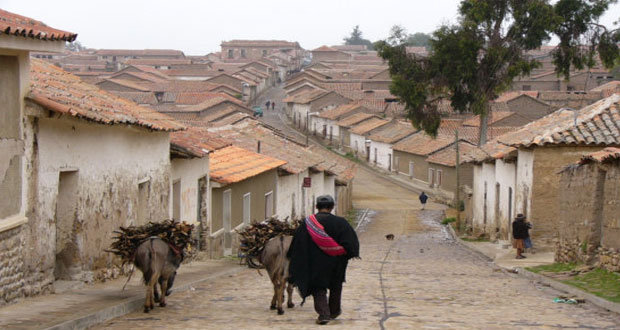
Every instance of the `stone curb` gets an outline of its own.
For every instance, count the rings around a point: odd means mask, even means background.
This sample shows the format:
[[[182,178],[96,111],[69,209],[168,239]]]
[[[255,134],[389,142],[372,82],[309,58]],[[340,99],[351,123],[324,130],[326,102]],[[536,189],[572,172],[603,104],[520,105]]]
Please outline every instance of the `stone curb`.
[[[114,318],[122,316],[141,309],[143,306],[145,297],[142,293],[133,297],[128,298],[120,302],[116,305],[105,308],[87,315],[82,315],[70,320],[45,328],[49,330],[83,329],[102,323]],[[219,272],[198,280],[181,285],[173,289],[172,292],[182,292],[187,291],[191,288],[209,280],[224,276],[235,274],[245,269],[242,266],[234,269]]]
[[[588,302],[601,308],[620,314],[620,304],[609,301],[575,287],[560,282],[545,276],[527,270],[521,267],[515,268],[517,274],[528,279],[537,281],[549,286],[559,291],[585,299]],[[509,269],[500,266],[494,263],[492,259],[481,252],[463,243],[461,239],[456,234],[451,225],[445,225],[449,229],[447,230],[454,240],[470,251],[493,263],[496,267],[505,271],[509,271]]]

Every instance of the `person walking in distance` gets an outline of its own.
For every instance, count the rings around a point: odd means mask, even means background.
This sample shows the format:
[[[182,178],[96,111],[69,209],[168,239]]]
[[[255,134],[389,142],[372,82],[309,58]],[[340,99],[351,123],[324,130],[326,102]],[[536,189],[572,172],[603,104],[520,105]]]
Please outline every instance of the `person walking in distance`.
[[[269,100],[267,100],[265,104],[266,108],[266,110],[268,110],[270,106],[270,104],[271,104]]]
[[[342,284],[345,280],[346,269],[349,259],[359,257],[359,243],[358,238],[354,230],[344,218],[330,214],[334,206],[334,199],[328,195],[318,196],[316,203],[318,213],[308,216],[297,229],[293,237],[287,256],[290,260],[289,273],[289,282],[294,284],[298,289],[303,300],[302,306],[308,296],[313,296],[315,310],[318,314],[317,324],[323,325],[336,318],[342,313],[341,304]],[[329,298],[326,296],[329,289]]]
[[[426,203],[428,199],[428,194],[427,196],[423,190],[419,196],[419,199],[422,205],[422,208],[420,209],[424,210],[425,208]]]
[[[516,259],[522,259],[527,258],[521,254],[524,252],[525,246],[525,241],[529,236],[529,230],[528,225],[525,220],[525,216],[522,214],[518,214],[512,224],[513,234],[513,245],[517,250]]]
[[[275,102],[273,101],[271,101],[272,110],[275,110]]]

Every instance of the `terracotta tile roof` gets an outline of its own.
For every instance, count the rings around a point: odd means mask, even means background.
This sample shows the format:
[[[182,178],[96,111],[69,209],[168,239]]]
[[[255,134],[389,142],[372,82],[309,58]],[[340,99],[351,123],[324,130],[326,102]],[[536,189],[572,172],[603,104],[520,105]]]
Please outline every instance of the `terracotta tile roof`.
[[[410,122],[394,121],[376,130],[372,134],[368,136],[368,139],[378,142],[393,144],[417,132]]]
[[[539,91],[509,91],[502,94],[496,99],[495,98],[494,102],[506,102],[516,98],[522,95],[527,95],[531,97],[536,99],[538,96]]]
[[[237,109],[231,106],[216,110],[218,111],[212,111],[203,116],[199,117],[201,121],[210,122],[221,120],[236,113],[239,113]]]
[[[530,123],[515,131],[501,136],[498,141],[504,144],[516,147],[524,147],[550,145],[620,145],[620,94],[615,94],[575,112],[571,111],[559,110],[542,118]],[[575,113],[577,117],[575,126]]]
[[[491,111],[489,116],[488,117],[488,125],[492,125],[496,122],[511,116],[515,114],[514,112],[506,111]],[[470,126],[479,127],[480,125],[480,117],[481,116],[477,115],[464,121],[462,125],[465,126]]]
[[[119,79],[107,78],[102,81],[102,82],[96,84],[99,85],[106,81],[112,82],[118,85],[119,85],[140,91],[145,92],[151,91],[149,88],[144,86],[140,83],[135,82],[123,79]]]
[[[454,142],[450,146],[435,153],[426,158],[426,161],[430,163],[438,164],[450,167],[456,167],[456,147]],[[460,164],[469,163],[475,155],[471,153],[478,148],[474,145],[467,142],[459,141]]]
[[[77,77],[62,70],[49,63],[35,59],[31,59],[31,91],[29,97],[33,101],[49,110],[92,121],[105,124],[124,124],[148,128],[153,130],[168,131],[183,130],[184,126],[165,115],[148,108],[142,107],[128,100],[121,98],[82,81]]]
[[[280,134],[256,120],[245,118],[247,119],[232,125],[225,125],[212,127],[210,131],[217,135],[232,141],[234,145],[249,150],[257,150],[258,141],[261,141],[261,153],[288,162],[281,168],[290,173],[296,174],[306,170],[310,167],[315,166],[322,162],[323,158],[315,156],[308,148]]]
[[[147,59],[129,59],[124,62],[125,64],[134,65],[157,66],[166,66],[182,64],[191,64],[191,59],[184,59],[162,58],[149,58]]]
[[[337,122],[337,126],[348,128],[361,122],[367,120],[371,118],[375,118],[376,116],[372,114],[366,113],[357,113],[352,115],[351,115],[344,118]]]
[[[309,149],[316,155],[323,158],[323,162],[318,165],[317,169],[336,174],[336,183],[347,185],[354,179],[357,169],[357,165],[345,158],[335,154],[321,146],[312,145]]]
[[[365,51],[367,50],[367,46],[365,45],[334,45],[330,47],[333,49],[344,51]]]
[[[247,119],[253,118],[249,115],[245,113],[239,112],[237,112],[233,114],[216,121],[214,121],[210,123],[212,127],[219,127],[229,125],[233,125],[243,121]]]
[[[605,148],[605,149],[583,156],[579,163],[584,164],[595,162],[603,163],[620,159],[620,148],[610,147]]]
[[[454,143],[454,138],[450,139],[442,137],[433,138],[425,133],[423,132],[419,132],[404,139],[394,145],[392,150],[400,151],[412,154],[424,156],[430,155],[432,153],[442,149]]]
[[[370,119],[362,122],[356,125],[351,127],[350,131],[352,134],[363,135],[368,133],[375,129],[388,124],[391,121],[377,118],[370,118]]]
[[[361,111],[368,110],[357,103],[353,102],[353,103],[344,104],[332,109],[323,111],[317,115],[320,119],[321,118],[333,120],[337,120],[350,113],[356,110],[363,110]]]
[[[299,44],[297,42],[293,42],[282,40],[231,40],[229,41],[222,41],[221,46],[236,47],[266,47],[293,48],[299,48]]]
[[[232,144],[224,139],[223,139],[212,133],[208,132],[205,128],[193,127],[188,127],[187,130],[171,133],[170,139],[171,143],[171,152],[177,156],[184,157],[203,157],[209,153],[226,147]]]
[[[174,92],[182,92],[186,93],[195,92],[205,92],[213,90],[218,88],[222,86],[221,84],[214,83],[206,81],[184,80],[170,80],[164,82],[145,85],[143,86],[146,88],[153,91]],[[225,85],[227,87],[241,93],[239,89]]]
[[[217,150],[210,155],[210,179],[219,183],[226,184],[239,182],[284,165],[286,162],[281,160],[234,146],[230,146]]]
[[[131,56],[184,56],[183,52],[179,50],[165,49],[99,49],[95,51],[95,54],[100,55],[108,55]]]
[[[177,104],[190,105],[198,104],[205,101],[215,97],[223,97],[228,99],[232,102],[240,105],[245,106],[241,101],[233,97],[226,93],[222,92],[179,92],[175,94],[175,98],[174,102]]]
[[[620,91],[620,80],[615,80],[606,83],[595,88],[593,88],[589,91],[604,91],[609,90]]]
[[[511,147],[497,142],[497,138],[492,140],[476,150],[471,151],[469,162],[480,162],[492,160],[497,159],[503,159],[516,156],[517,148]]]
[[[153,92],[134,92],[112,91],[108,91],[111,93],[118,96],[132,101],[138,104],[145,104],[154,105],[158,103],[158,100]]]
[[[154,76],[162,78],[164,80],[169,80],[170,78],[169,76],[161,72],[161,71],[150,66],[144,65],[131,65],[126,68],[126,69],[132,67],[141,71],[145,73],[148,73]],[[122,70],[118,72],[121,72],[125,70]]]
[[[70,42],[74,41],[77,37],[77,34],[52,28],[39,21],[0,9],[0,35],[3,34],[25,37],[35,39],[56,41],[59,40]]]
[[[118,79],[120,80],[124,78],[120,77],[120,76],[124,75],[128,75],[137,78],[146,82],[152,82],[154,83],[163,82],[167,80],[157,76],[155,76],[149,73],[143,72],[119,72],[110,76],[108,79]],[[137,83],[140,84],[140,82]]]
[[[307,104],[325,95],[330,92],[328,92],[323,90],[309,90],[293,96],[290,96],[282,100],[282,102],[289,103]]]
[[[312,50],[312,52],[319,51],[339,51],[335,49],[327,46],[325,45],[322,46]]]
[[[220,104],[225,103],[234,104],[247,110],[247,111],[251,111],[243,105],[239,103],[239,101],[235,99],[234,102],[229,95],[218,95],[213,97],[209,98],[202,102],[198,104],[185,107],[181,107],[179,111],[188,112],[198,112],[203,111]]]

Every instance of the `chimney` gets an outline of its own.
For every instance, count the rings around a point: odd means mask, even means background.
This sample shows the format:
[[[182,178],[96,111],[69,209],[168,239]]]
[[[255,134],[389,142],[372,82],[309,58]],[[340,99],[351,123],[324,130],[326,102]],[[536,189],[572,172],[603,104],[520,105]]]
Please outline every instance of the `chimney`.
[[[257,142],[257,153],[259,153],[260,155],[261,151],[261,142],[259,139]]]

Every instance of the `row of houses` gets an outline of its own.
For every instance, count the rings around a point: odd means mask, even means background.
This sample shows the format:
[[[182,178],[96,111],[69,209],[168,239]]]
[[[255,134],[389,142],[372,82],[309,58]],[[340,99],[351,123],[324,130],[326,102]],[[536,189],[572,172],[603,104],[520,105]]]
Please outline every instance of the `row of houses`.
[[[121,226],[139,225],[169,218],[196,224],[196,243],[213,257],[234,254],[238,246],[235,231],[250,223],[274,216],[291,219],[311,214],[315,196],[328,193],[336,197],[338,214],[345,214],[351,206],[351,189],[356,165],[330,153],[292,141],[248,115],[244,104],[224,92],[188,96],[182,85],[177,91],[148,89],[136,91],[104,90],[108,83],[93,85],[47,61],[30,57],[30,52],[50,53],[62,50],[65,43],[75,40],[76,34],[51,28],[38,21],[1,10],[0,73],[3,84],[0,100],[4,107],[0,136],[0,189],[3,197],[0,203],[0,270],[3,274],[0,284],[0,304],[10,303],[20,298],[50,292],[57,280],[87,281],[102,280],[115,273],[108,270],[120,267],[119,260],[104,250],[110,246],[114,230]],[[156,108],[167,97],[203,99],[190,113],[194,115],[175,118]],[[136,77],[135,86],[176,84],[161,78],[155,71],[131,65],[122,75]],[[157,104],[151,106],[146,95],[139,104],[129,99],[130,93],[153,93]],[[226,105],[218,107],[207,106],[206,102]]]

